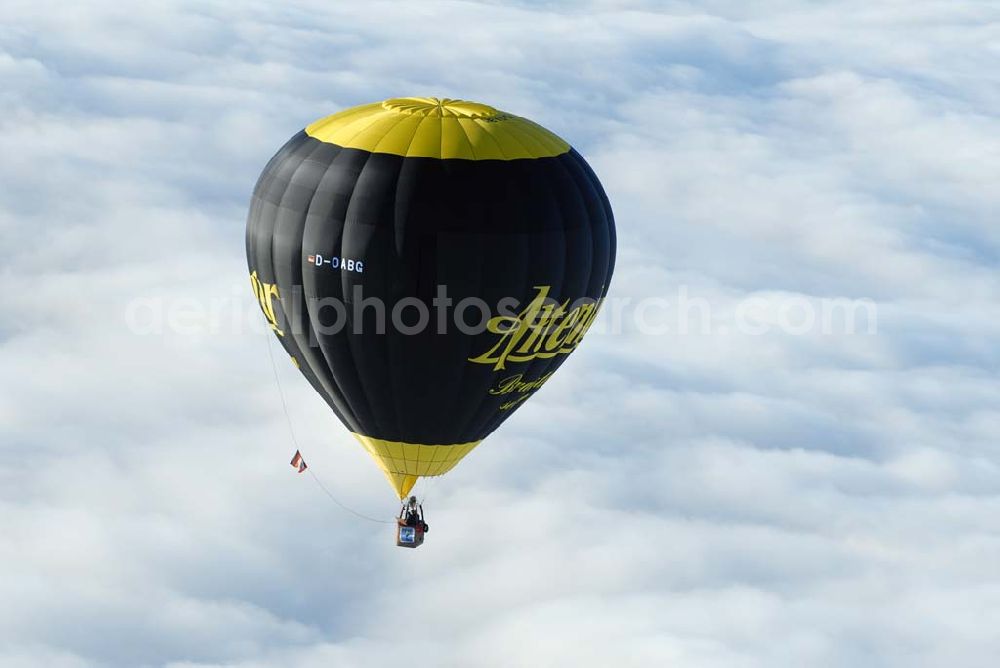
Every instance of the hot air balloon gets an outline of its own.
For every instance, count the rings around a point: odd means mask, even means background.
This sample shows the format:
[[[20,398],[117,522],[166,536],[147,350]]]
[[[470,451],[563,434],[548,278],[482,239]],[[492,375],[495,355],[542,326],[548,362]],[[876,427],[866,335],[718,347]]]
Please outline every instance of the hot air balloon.
[[[533,395],[580,344],[606,295],[614,266],[615,228],[607,195],[586,161],[564,140],[530,120],[475,102],[435,98],[398,98],[348,109],[313,122],[289,140],[267,164],[253,192],[245,237],[252,288],[275,335],[307,380],[376,461],[402,500],[419,477],[444,475]]]

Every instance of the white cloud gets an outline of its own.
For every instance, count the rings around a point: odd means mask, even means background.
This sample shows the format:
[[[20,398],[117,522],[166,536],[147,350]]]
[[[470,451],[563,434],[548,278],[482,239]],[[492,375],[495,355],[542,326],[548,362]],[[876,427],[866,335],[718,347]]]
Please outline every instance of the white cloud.
[[[441,666],[989,666],[1000,650],[999,506],[1000,424],[997,198],[1000,167],[995,11],[978,2],[774,2],[763,3],[373,3],[363,8],[322,2],[195,9],[175,4],[72,3],[53,10],[32,2],[6,2],[0,13],[0,278],[0,528],[0,661],[4,666],[238,668],[384,665],[419,660]],[[429,541],[417,552],[392,548],[390,528],[354,519],[286,465],[292,449],[267,362],[264,336],[244,279],[243,226],[249,190],[270,154],[305,123],[344,106],[402,94],[437,94],[480,99],[534,118],[572,140],[599,173],[616,208],[620,246],[614,296],[666,298],[665,333],[649,336],[627,319],[619,334],[596,332],[542,392],[452,474],[428,487]],[[383,517],[395,510],[378,471],[291,368],[280,368],[299,438],[315,472],[353,508]],[[878,309],[878,334],[741,332],[732,327],[742,303],[765,297],[761,317],[773,322],[782,300],[873,299]],[[185,332],[135,333],[127,316],[141,302],[176,310],[203,303]],[[676,307],[680,290],[711,305],[711,331],[681,332]]]

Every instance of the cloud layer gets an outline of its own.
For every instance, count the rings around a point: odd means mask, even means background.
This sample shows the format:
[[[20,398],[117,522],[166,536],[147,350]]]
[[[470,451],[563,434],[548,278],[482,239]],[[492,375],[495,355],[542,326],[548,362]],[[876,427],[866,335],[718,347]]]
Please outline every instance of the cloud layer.
[[[17,668],[378,666],[413,661],[442,666],[989,666],[1000,651],[1000,383],[1000,232],[1000,141],[997,10],[985,2],[807,2],[759,3],[367,3],[364,9],[321,3],[223,5],[72,3],[51,11],[31,2],[6,2],[0,13],[0,277],[0,443],[0,664]],[[420,551],[396,550],[388,528],[346,514],[286,464],[293,449],[271,374],[265,333],[244,276],[243,228],[249,192],[266,159],[294,132],[316,118],[346,106],[409,93],[472,98],[530,117],[569,139],[592,162],[616,209],[620,248],[613,295],[622,302],[623,325],[596,331],[545,389],[451,474],[424,489],[433,530]],[[390,516],[396,510],[381,475],[292,368],[279,368],[298,439],[315,472],[339,498],[367,515]],[[754,299],[756,322],[773,322],[783,305],[833,300],[869,300],[877,306],[877,331],[736,331],[733,319]],[[709,304],[709,326],[682,332],[682,295]],[[645,297],[667,300],[651,311],[657,331],[634,325],[635,304]]]

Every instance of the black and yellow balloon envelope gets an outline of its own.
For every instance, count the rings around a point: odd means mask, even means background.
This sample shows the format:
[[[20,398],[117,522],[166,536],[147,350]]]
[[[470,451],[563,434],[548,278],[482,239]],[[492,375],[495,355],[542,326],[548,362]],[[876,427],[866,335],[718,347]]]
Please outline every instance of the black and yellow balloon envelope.
[[[611,207],[599,181],[581,155],[553,133],[527,119],[478,103],[438,98],[398,98],[348,109],[316,121],[290,139],[268,163],[254,189],[247,227],[247,251],[252,286],[272,329],[298,368],[380,466],[401,498],[407,494],[419,477],[446,474],[544,384],[580,342],[597,315],[614,269],[615,233]]]

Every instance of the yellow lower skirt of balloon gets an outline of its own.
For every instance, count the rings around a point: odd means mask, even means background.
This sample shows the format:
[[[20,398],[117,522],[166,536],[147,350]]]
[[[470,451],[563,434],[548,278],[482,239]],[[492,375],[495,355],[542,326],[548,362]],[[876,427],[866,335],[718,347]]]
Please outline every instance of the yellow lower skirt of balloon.
[[[417,444],[385,440],[354,433],[354,435],[378,464],[401,499],[405,498],[420,477],[441,475],[450,470],[481,441],[456,444],[440,445]]]

